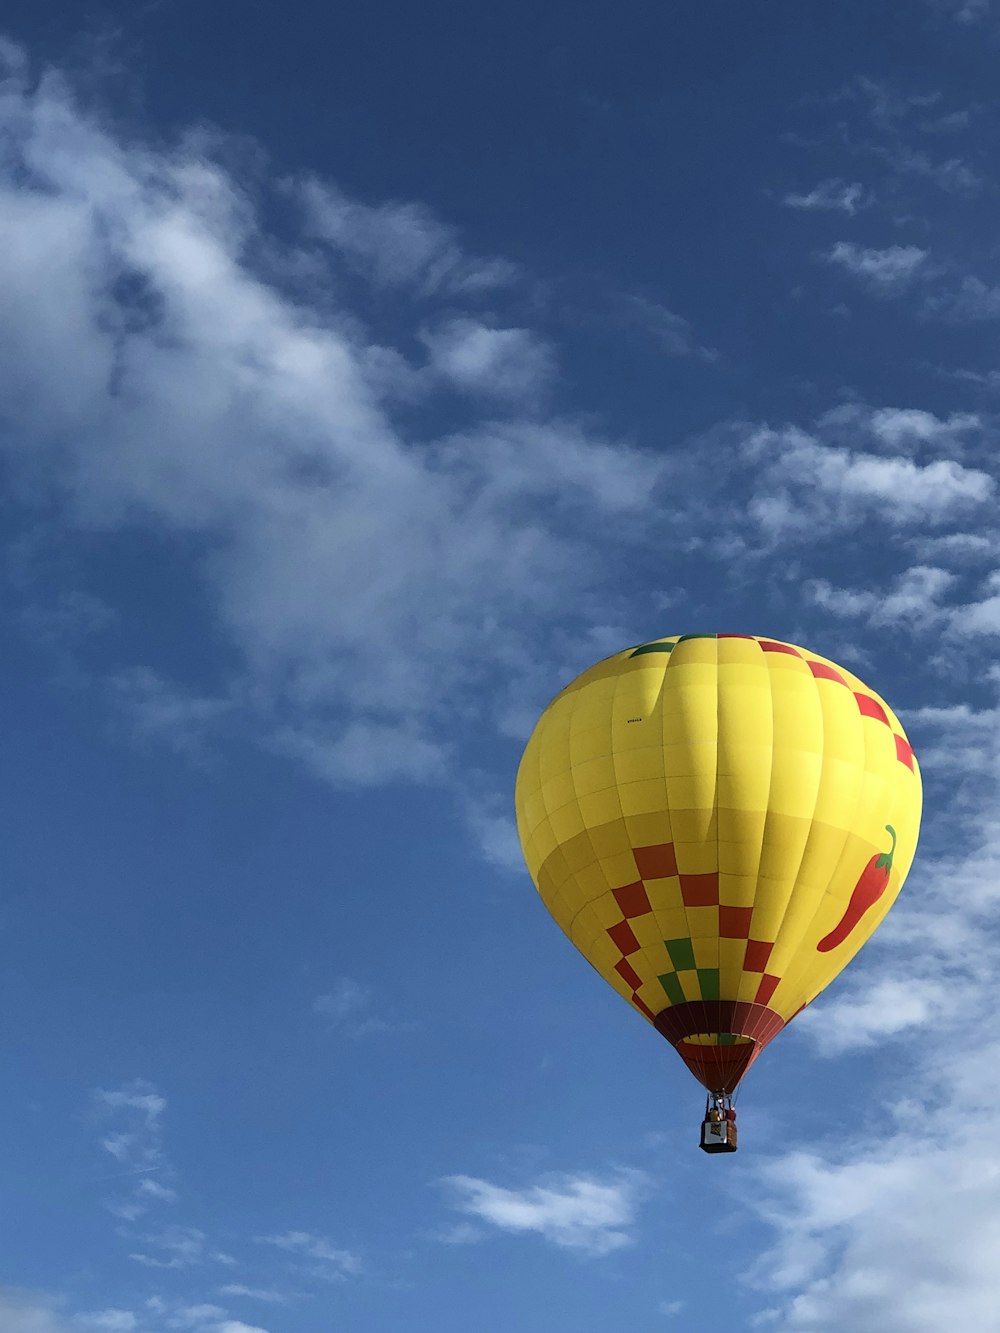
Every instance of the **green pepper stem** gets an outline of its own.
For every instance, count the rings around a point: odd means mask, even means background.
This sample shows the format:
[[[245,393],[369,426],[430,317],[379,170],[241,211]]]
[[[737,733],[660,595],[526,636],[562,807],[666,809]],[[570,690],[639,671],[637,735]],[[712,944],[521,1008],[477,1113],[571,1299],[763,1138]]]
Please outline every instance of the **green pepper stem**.
[[[890,869],[893,863],[897,842],[897,837],[896,832],[893,826],[887,824],[885,827],[887,832],[891,835],[892,841],[892,845],[889,851],[879,855],[876,862],[878,868]]]

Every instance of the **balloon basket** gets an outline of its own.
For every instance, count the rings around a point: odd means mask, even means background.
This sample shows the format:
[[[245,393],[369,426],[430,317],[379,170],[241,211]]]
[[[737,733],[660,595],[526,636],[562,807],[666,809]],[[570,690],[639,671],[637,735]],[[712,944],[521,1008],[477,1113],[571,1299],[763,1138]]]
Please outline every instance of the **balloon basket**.
[[[731,1098],[723,1094],[712,1094],[707,1101],[705,1116],[701,1124],[700,1149],[707,1153],[731,1153],[737,1151],[738,1141],[736,1115]]]

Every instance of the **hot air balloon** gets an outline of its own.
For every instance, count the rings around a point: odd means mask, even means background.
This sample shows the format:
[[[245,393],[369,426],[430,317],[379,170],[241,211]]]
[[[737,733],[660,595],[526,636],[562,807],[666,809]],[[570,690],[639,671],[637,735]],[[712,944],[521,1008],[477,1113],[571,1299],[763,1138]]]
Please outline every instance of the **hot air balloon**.
[[[847,670],[801,646],[739,633],[669,636],[626,649],[596,664],[563,689],[542,713],[519,764],[515,798],[519,834],[528,869],[551,916],[600,975],[672,1045],[708,1094],[701,1144],[708,1151],[735,1150],[734,1091],[761,1050],[839,974],[883,920],[902,886],[916,850],[922,788],[916,759],[899,722],[884,700]]]

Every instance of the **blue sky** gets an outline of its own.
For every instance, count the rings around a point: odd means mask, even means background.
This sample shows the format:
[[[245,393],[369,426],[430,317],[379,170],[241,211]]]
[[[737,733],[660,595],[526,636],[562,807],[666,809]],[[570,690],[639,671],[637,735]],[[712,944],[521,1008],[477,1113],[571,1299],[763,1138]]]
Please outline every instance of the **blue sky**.
[[[5,1071],[0,1154],[1,1333],[458,1333],[692,1329],[927,1333],[996,1319],[1000,1177],[979,1146],[1000,1133],[1000,1039],[990,1025],[997,972],[997,641],[1000,619],[996,66],[1000,18],[989,0],[923,0],[867,6],[584,4],[284,6],[172,3],[50,6],[8,0],[0,55],[0,464],[3,480],[4,885],[0,913],[0,1019]],[[741,1153],[707,1160],[694,1148],[702,1094],[680,1062],[583,964],[541,908],[513,841],[512,778],[533,718],[561,685],[604,653],[658,635],[719,629],[799,641],[857,671],[899,712],[922,761],[928,802],[921,853],[899,905],[855,966],[759,1060],[740,1099]]]

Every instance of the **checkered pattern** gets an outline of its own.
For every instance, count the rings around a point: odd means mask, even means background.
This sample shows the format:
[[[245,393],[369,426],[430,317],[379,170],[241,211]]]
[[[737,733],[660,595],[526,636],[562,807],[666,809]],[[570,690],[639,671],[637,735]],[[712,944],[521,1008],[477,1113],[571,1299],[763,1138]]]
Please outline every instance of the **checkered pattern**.
[[[637,868],[656,877],[659,882],[653,896],[659,902],[667,902],[673,887],[663,881],[675,880],[683,907],[715,907],[717,915],[707,923],[722,938],[746,941],[742,971],[762,974],[753,1002],[767,1005],[780,979],[764,971],[774,944],[749,938],[753,908],[722,906],[719,901],[719,872],[682,876],[677,871],[675,849],[670,843],[632,849]],[[654,1017],[638,993],[643,980],[627,960],[642,947],[630,921],[636,921],[636,928],[655,927],[655,915],[645,881],[641,879],[611,891],[624,918],[608,928],[607,935],[622,954],[614,969],[634,990],[629,999],[648,1017]],[[657,978],[670,1004],[682,1004],[690,991],[696,990],[702,1000],[720,1000],[720,968],[698,968],[691,938],[683,936],[662,941],[672,966]],[[714,1034],[720,1038],[731,1034]]]

